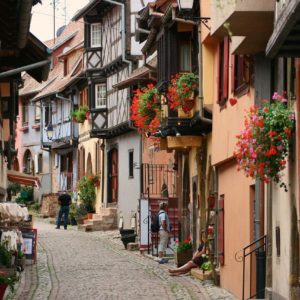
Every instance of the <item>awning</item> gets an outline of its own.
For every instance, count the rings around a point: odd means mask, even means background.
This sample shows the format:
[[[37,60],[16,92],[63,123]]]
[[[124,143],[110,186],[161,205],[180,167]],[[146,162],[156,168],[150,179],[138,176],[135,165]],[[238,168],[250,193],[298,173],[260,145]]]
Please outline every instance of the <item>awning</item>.
[[[17,183],[23,185],[30,186],[34,186],[38,188],[40,188],[41,184],[38,177],[30,175],[25,174],[17,171],[9,170],[7,172],[7,179],[11,182]]]

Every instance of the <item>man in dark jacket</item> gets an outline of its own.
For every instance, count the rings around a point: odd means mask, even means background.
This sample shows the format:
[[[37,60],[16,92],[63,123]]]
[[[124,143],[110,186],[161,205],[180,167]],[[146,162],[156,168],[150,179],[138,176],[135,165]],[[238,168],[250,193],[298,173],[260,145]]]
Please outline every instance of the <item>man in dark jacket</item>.
[[[58,202],[60,206],[59,212],[58,213],[56,225],[56,229],[60,229],[60,225],[62,216],[64,215],[64,229],[66,230],[67,228],[69,211],[69,207],[71,203],[71,197],[65,190],[58,198]]]

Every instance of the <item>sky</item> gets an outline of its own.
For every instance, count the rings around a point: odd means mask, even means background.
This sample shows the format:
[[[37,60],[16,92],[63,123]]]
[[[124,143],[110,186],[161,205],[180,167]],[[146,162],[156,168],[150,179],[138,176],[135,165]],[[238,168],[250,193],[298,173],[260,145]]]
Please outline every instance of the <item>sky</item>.
[[[53,0],[42,0],[42,5],[38,4],[33,7],[32,13],[32,17],[30,31],[38,38],[43,42],[49,40],[53,38],[53,4],[52,6]],[[85,6],[90,0],[55,0],[56,4],[56,20],[55,24],[56,30],[61,26],[65,25],[65,21],[68,23],[76,12],[78,10]],[[66,10],[63,8],[66,7]]]

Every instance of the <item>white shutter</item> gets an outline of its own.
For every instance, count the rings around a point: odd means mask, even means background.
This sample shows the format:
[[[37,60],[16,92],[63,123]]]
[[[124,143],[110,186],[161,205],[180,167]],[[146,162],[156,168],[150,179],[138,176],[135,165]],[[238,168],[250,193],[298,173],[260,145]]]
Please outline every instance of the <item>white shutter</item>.
[[[38,154],[35,154],[34,157],[34,169],[36,174],[37,174],[41,171],[39,169],[38,158]]]

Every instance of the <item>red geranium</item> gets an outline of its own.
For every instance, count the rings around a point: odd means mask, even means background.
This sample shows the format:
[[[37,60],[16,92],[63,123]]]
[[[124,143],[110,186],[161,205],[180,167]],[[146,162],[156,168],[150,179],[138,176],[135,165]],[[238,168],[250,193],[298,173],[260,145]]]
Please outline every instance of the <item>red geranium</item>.
[[[160,104],[160,96],[156,88],[152,84],[148,84],[147,87],[142,88],[135,91],[135,95],[132,101],[132,104],[130,108],[131,112],[131,120],[133,120],[135,125],[138,129],[140,133],[152,133],[156,132],[160,124],[160,111],[161,113]]]

